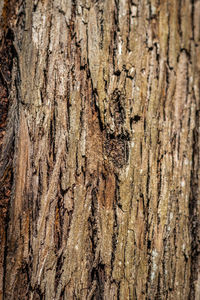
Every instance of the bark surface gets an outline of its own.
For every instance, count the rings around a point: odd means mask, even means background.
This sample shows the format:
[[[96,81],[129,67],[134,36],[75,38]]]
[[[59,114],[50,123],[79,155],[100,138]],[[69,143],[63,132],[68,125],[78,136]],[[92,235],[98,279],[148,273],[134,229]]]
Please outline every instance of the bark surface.
[[[200,299],[200,275],[199,244],[200,236],[199,161],[200,47],[200,1],[188,0],[134,0],[106,0],[102,1],[86,0],[23,0],[11,1],[5,0],[0,3],[1,20],[0,37],[0,95],[1,99],[0,146],[1,151],[0,170],[0,236],[1,240],[0,257],[0,299],[107,299],[172,299]]]

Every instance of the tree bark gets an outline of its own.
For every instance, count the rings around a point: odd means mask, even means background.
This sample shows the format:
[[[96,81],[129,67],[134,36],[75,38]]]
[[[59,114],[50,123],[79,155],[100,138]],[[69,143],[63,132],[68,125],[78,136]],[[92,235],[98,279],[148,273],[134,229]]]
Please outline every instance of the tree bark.
[[[1,20],[1,42],[0,53],[1,63],[0,82],[1,107],[0,142],[1,152],[0,171],[1,203],[0,220],[1,224],[0,299],[110,299],[200,299],[199,220],[200,215],[199,182],[199,161],[200,29],[200,1],[190,0],[143,1],[106,0],[102,1],[86,0],[25,0],[5,1],[0,4]]]

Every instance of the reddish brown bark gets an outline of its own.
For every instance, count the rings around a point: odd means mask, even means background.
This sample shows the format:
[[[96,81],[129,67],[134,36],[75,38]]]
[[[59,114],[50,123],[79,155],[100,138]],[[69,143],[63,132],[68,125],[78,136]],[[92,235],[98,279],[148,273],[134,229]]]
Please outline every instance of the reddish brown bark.
[[[27,0],[23,1],[5,1],[0,6],[1,15],[0,82],[1,107],[0,140],[1,153],[0,170],[0,194],[1,250],[0,272],[2,283],[0,287],[2,299],[198,299],[200,294],[199,285],[199,86],[200,71],[199,50],[200,31],[199,27],[200,1],[169,1],[95,1],[89,0],[65,1],[53,0],[37,1]]]

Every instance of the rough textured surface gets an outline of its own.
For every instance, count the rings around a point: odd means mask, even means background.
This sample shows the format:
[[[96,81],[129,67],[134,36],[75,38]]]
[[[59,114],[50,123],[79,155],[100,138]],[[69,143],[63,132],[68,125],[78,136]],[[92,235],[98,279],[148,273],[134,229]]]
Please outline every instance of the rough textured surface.
[[[181,299],[200,299],[199,225],[199,132],[200,24],[200,2],[188,0],[157,1],[153,0],[132,1],[114,0],[97,1],[91,0],[43,0],[5,1],[0,5],[1,17],[0,80],[1,92],[1,166],[1,209],[0,218],[1,222],[0,299]]]

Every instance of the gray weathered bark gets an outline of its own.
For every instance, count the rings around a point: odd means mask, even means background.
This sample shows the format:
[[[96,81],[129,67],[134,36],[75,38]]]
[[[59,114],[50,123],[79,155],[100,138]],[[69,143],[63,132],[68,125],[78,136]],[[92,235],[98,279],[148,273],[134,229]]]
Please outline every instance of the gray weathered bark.
[[[56,0],[29,0],[7,1],[1,2],[1,69],[0,78],[2,106],[1,139],[1,250],[0,272],[2,281],[0,299],[196,299],[200,298],[199,226],[199,132],[200,24],[200,2],[189,0],[148,1],[114,0],[97,1],[89,0],[66,1]]]

